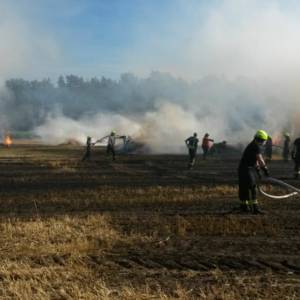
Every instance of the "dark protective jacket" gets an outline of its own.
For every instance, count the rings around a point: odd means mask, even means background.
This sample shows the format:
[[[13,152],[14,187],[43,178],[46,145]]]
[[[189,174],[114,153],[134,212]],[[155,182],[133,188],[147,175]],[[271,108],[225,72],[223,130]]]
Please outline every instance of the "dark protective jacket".
[[[300,161],[300,138],[297,138],[294,142],[292,155],[294,160]]]
[[[254,167],[254,169],[257,165],[257,155],[262,154],[262,147],[255,142],[255,140],[253,140],[245,149],[241,158],[239,166],[239,170],[246,169],[250,168],[248,167]]]
[[[196,150],[197,150],[199,139],[196,137],[192,136],[188,138],[188,140],[187,138],[185,142],[187,143],[189,149]]]
[[[262,154],[262,147],[255,142],[255,140],[253,140],[245,149],[239,164],[238,172],[239,178],[239,183],[250,187],[255,186],[258,179],[258,174],[256,170],[257,164],[257,155]]]

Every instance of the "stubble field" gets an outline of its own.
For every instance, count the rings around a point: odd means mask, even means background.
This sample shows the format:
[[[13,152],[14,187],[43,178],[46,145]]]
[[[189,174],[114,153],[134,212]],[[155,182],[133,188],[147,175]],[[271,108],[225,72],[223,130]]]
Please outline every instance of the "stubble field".
[[[83,147],[67,146],[16,145],[9,149],[0,148],[0,299],[300,299],[300,199],[296,197],[286,200],[272,200],[260,198],[262,207],[267,213],[262,216],[249,216],[226,213],[238,204],[236,171],[239,158],[211,158],[206,161],[198,160],[196,167],[191,171],[187,170],[187,156],[171,155],[138,155],[118,156],[116,162],[112,162],[101,149],[96,149],[90,162],[80,162],[84,151]],[[270,166],[272,175],[298,187],[300,183],[292,179],[292,162],[273,161]]]

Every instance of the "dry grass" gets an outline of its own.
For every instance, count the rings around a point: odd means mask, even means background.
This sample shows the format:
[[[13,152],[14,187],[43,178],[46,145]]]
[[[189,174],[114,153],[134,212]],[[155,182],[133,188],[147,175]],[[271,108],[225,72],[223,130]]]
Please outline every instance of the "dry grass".
[[[152,229],[152,236],[138,232],[116,230],[116,223],[125,221],[120,218],[114,219],[107,215],[96,214],[83,217],[65,216],[57,218],[34,219],[30,220],[14,219],[2,220],[0,230],[1,241],[0,295],[1,299],[151,299],[242,299],[258,299],[289,299],[284,296],[289,295],[290,299],[296,299],[295,286],[299,286],[299,280],[282,283],[274,274],[248,276],[234,272],[227,273],[217,269],[213,271],[203,272],[190,270],[181,272],[170,271],[170,279],[165,271],[160,270],[167,281],[162,285],[160,276],[151,278],[151,283],[147,282],[147,276],[151,276],[151,271],[141,270],[148,275],[144,278],[145,274],[131,282],[132,275],[130,270],[122,269],[111,256],[116,256],[120,260],[120,254],[134,248],[148,249],[154,253],[157,249],[164,252],[181,251],[187,247],[184,243],[187,237],[188,225],[186,219],[176,216],[172,231],[173,236],[171,240],[163,245],[154,242],[163,234],[160,230],[168,224],[167,220],[163,222],[157,218],[155,222],[157,226]],[[197,232],[193,232],[193,236],[199,238],[203,232],[202,228],[203,222],[201,222]],[[128,227],[137,228],[136,219],[130,218],[128,222]],[[203,234],[216,233],[210,226]],[[191,281],[200,283],[192,287],[185,283]],[[229,229],[232,225],[230,220],[222,225],[228,224]],[[198,228],[195,223],[193,229]],[[137,273],[142,271],[136,268]]]
[[[28,148],[21,146],[11,150],[1,149],[0,181],[2,188],[0,192],[0,299],[219,299],[300,299],[299,216],[300,204],[294,199],[284,202],[262,199],[263,207],[270,213],[265,216],[247,216],[223,214],[238,203],[235,177],[224,180],[224,176],[230,176],[227,169],[234,167],[236,162],[224,162],[224,168],[209,162],[199,162],[199,168],[190,173],[183,169],[187,161],[179,157],[175,167],[163,157],[126,157],[113,164],[99,152],[96,160],[85,164],[81,163],[82,148],[46,147]],[[207,182],[205,170],[212,170],[217,175],[213,183]]]

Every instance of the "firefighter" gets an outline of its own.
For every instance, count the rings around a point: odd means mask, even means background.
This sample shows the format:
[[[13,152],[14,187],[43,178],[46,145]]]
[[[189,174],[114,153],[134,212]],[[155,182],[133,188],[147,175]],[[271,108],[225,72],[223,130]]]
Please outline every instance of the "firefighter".
[[[117,133],[113,130],[114,131],[111,131],[110,135],[104,137],[98,140],[94,143],[94,145],[99,142],[101,142],[105,139],[106,139],[108,140],[107,145],[106,152],[109,156],[111,153],[113,161],[115,161],[115,150],[116,140],[119,139],[123,139],[124,144],[126,136],[119,136],[115,134]]]
[[[284,136],[284,143],[282,155],[283,156],[283,160],[286,162],[288,162],[290,151],[290,137],[289,133],[285,133]]]
[[[185,140],[186,145],[189,151],[189,164],[188,166],[190,170],[193,166],[194,166],[195,162],[198,145],[199,141],[197,137],[197,133],[194,133],[193,136],[190,137]]]
[[[271,136],[268,136],[268,138],[265,145],[265,149],[264,153],[266,158],[267,163],[268,162],[272,160],[272,149],[273,145]]]
[[[91,149],[92,143],[92,139],[89,135],[87,138],[86,145],[86,151],[82,159],[83,160],[81,161],[90,160],[91,156]]]
[[[214,143],[214,144],[210,149],[210,153],[214,155],[215,154],[224,154],[228,148],[227,145],[227,141],[223,141],[219,143]]]
[[[110,135],[108,137],[108,141],[106,151],[106,152],[109,156],[111,153],[112,157],[112,158],[115,162],[115,146],[117,135],[116,137],[116,132],[114,131],[112,131]]]
[[[294,178],[297,179],[299,178],[300,170],[299,172],[300,166],[300,137],[294,141],[292,152],[292,158],[294,161],[295,166],[294,169]]]
[[[214,140],[209,138],[209,134],[207,133],[206,133],[203,138],[202,141],[203,158],[205,160],[209,151],[210,147],[210,142],[214,142]]]
[[[244,151],[238,167],[239,189],[240,208],[242,212],[251,212],[254,214],[262,214],[263,212],[258,208],[258,204],[256,196],[257,193],[256,188],[260,169],[264,172],[265,176],[269,176],[269,172],[265,162],[262,155],[262,148],[263,144],[267,141],[268,135],[264,130],[258,130],[255,135],[253,141],[249,144]]]

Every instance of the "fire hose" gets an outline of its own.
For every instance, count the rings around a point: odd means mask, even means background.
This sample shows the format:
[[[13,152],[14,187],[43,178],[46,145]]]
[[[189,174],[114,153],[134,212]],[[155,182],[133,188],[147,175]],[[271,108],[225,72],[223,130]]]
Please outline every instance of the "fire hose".
[[[297,188],[280,180],[271,177],[268,177],[264,178],[263,182],[281,186],[282,187],[293,191],[293,192],[283,195],[278,196],[276,195],[272,195],[262,190],[261,186],[259,185],[258,184],[258,189],[260,192],[260,193],[269,198],[274,199],[286,199],[300,194],[300,189]]]

